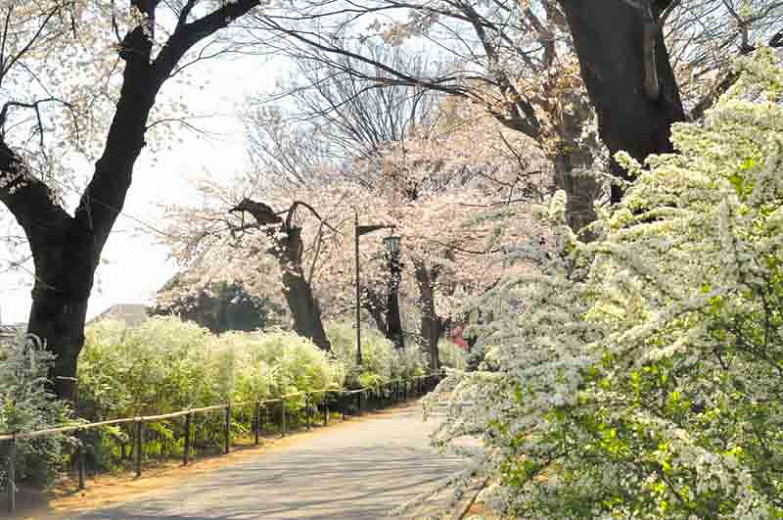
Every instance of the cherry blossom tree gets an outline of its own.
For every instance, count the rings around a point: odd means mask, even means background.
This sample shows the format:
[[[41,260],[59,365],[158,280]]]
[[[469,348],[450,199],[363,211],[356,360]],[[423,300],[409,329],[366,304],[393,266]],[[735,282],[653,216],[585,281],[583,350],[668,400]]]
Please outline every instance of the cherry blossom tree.
[[[35,281],[28,329],[46,341],[47,348],[57,355],[52,372],[56,393],[64,399],[75,399],[76,360],[84,342],[83,327],[95,270],[105,243],[124,202],[133,177],[134,164],[142,151],[157,95],[167,80],[188,64],[204,57],[193,54],[200,44],[261,4],[261,0],[160,2],[156,0],[133,0],[123,5],[107,1],[36,0],[32,1],[3,0],[0,4],[3,30],[0,40],[0,95],[4,97],[0,117],[0,199],[24,231],[34,259]],[[94,159],[94,169],[73,213],[69,212],[59,192],[55,169],[68,165],[67,158],[49,151],[53,145],[84,152],[88,159]],[[54,142],[47,141],[49,127],[54,127]]]
[[[282,12],[271,12],[257,21],[260,27],[279,33],[290,54],[313,63],[342,63],[339,70],[368,82],[406,84],[463,97],[483,107],[505,125],[537,140],[554,165],[555,185],[568,192],[567,219],[576,230],[594,219],[593,203],[600,191],[593,176],[584,173],[604,170],[593,163],[607,157],[597,142],[597,133],[612,154],[625,149],[640,161],[650,153],[671,151],[668,132],[672,123],[687,118],[679,90],[685,88],[685,101],[696,118],[731,84],[730,58],[751,49],[758,39],[780,46],[780,20],[782,6],[776,0],[610,0],[595,2],[541,0],[477,2],[454,0],[422,1],[379,0],[348,6],[320,0],[300,0]],[[379,56],[373,48],[378,42],[421,48],[438,57],[440,64],[419,74]],[[628,173],[614,163],[612,198],[618,200]],[[370,75],[362,65],[373,63],[384,73]]]
[[[300,19],[290,13],[271,13],[258,22],[262,28],[280,33],[290,46],[287,52],[299,59],[357,78],[367,85],[402,84],[460,97],[481,106],[503,125],[538,142],[552,162],[555,183],[569,192],[569,219],[578,230],[594,219],[592,205],[598,194],[598,186],[588,173],[596,156],[597,137],[591,123],[593,116],[580,76],[563,15],[553,3],[542,9],[532,9],[514,2],[479,3],[456,1],[422,2],[418,1],[404,2],[376,0],[362,8],[344,10],[318,1],[298,2]],[[433,55],[428,67],[410,68],[377,50],[377,45],[400,45],[418,37],[434,42],[429,48]],[[314,18],[322,29],[317,35],[307,28]],[[365,21],[346,24],[342,18],[350,16]],[[378,17],[389,12],[391,21],[384,22]],[[350,43],[357,38],[367,43],[359,46]]]
[[[529,234],[531,223],[526,210],[528,203],[547,191],[547,161],[520,135],[506,128],[482,111],[453,99],[444,99],[435,122],[410,131],[407,140],[377,143],[377,152],[341,166],[352,173],[345,178],[337,171],[322,177],[316,172],[307,187],[274,188],[258,178],[263,172],[251,174],[245,186],[209,190],[216,195],[205,208],[181,208],[172,227],[180,233],[173,250],[202,281],[235,280],[261,294],[275,293],[282,284],[298,331],[294,305],[302,305],[311,298],[289,301],[290,288],[283,278],[292,265],[312,288],[312,300],[317,302],[325,317],[349,316],[354,305],[353,240],[355,214],[361,215],[361,223],[391,225],[402,238],[402,292],[412,297],[404,304],[405,316],[417,322],[418,336],[434,367],[438,367],[437,343],[451,319],[460,315],[459,300],[467,293],[480,293],[497,281],[503,268],[501,242]],[[363,240],[360,248],[363,286],[362,303],[382,329],[384,291],[390,277],[381,240]],[[252,227],[263,223],[278,226],[284,219],[293,222],[248,236],[249,224],[230,208],[253,210],[248,200],[263,200],[264,204]],[[296,261],[275,262],[291,235],[284,229],[297,228],[298,255]],[[287,208],[297,204],[314,209],[296,217],[277,216],[270,208]]]

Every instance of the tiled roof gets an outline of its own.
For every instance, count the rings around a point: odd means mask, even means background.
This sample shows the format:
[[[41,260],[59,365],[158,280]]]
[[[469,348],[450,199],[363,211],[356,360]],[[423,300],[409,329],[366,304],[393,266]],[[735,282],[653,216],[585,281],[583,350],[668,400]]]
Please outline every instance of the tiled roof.
[[[148,313],[148,306],[141,304],[115,304],[104,311],[89,322],[95,322],[110,319],[124,321],[128,326],[133,327],[138,326],[149,318]]]

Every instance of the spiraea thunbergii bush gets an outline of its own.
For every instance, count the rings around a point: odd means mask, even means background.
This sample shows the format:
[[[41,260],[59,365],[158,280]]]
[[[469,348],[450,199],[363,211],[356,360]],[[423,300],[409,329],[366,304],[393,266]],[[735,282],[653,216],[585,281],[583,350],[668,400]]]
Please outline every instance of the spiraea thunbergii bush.
[[[495,345],[499,372],[478,372],[450,382],[451,399],[474,402],[445,424],[436,438],[444,444],[466,433],[481,435],[485,445],[477,462],[496,484],[486,497],[511,519],[770,519],[783,517],[783,229],[783,72],[773,52],[764,50],[738,64],[742,77],[700,124],[676,124],[672,138],[678,154],[653,157],[643,166],[621,153],[617,159],[638,176],[618,205],[601,209],[598,241],[581,245],[563,223],[564,196],[557,194],[549,206],[555,240],[546,241],[544,256],[525,251],[526,260],[538,259],[538,275],[505,280],[489,298],[504,299],[506,312],[482,340]]]
[[[20,335],[8,344],[0,344],[0,432],[20,433],[45,429],[61,424],[69,418],[69,411],[63,403],[56,400],[49,390],[47,375],[54,358],[36,337]],[[62,436],[57,435],[27,440],[16,440],[15,473],[16,481],[30,481],[41,484],[49,483],[54,475],[55,463],[59,461],[65,440]],[[4,452],[0,459],[0,490],[8,484],[6,477],[7,459]],[[9,449],[6,442],[2,447],[5,452]]]
[[[217,336],[192,323],[169,317],[157,317],[136,328],[127,328],[123,322],[103,321],[88,327],[79,365],[79,416],[92,420],[158,414],[223,403],[250,403],[291,393],[343,387],[344,370],[342,366],[308,340],[289,332],[252,333],[234,332]],[[150,431],[144,448],[147,455],[175,453],[182,449],[181,424],[177,420],[148,423]],[[101,429],[103,447],[97,450],[105,466],[130,451],[130,431],[121,427]],[[201,415],[196,439],[198,444],[220,446],[222,441],[222,414]],[[236,429],[247,429],[248,418],[252,410],[252,405],[231,409],[237,416]],[[304,397],[289,400],[287,406],[293,415],[304,407]]]
[[[332,322],[327,325],[327,334],[331,343],[333,354],[346,369],[346,381],[349,386],[373,386],[381,384],[393,378],[404,377],[410,378],[425,373],[426,361],[421,347],[415,344],[409,344],[403,349],[396,349],[390,340],[383,336],[379,331],[371,329],[362,329],[362,367],[357,366],[356,359],[356,329],[348,322]]]

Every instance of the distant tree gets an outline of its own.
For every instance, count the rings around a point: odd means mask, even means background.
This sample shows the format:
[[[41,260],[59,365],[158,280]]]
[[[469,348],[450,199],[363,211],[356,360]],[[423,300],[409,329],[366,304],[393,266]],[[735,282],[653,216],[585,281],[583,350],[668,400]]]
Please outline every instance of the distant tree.
[[[153,315],[175,315],[184,320],[193,321],[215,333],[220,333],[233,330],[250,331],[265,328],[269,323],[269,314],[282,314],[282,308],[275,302],[267,298],[258,298],[248,293],[240,283],[232,282],[222,282],[214,283],[196,292],[189,291],[184,294],[177,293],[177,286],[187,284],[178,275],[160,290],[158,302],[149,313]]]
[[[331,349],[322,318],[320,305],[314,294],[311,281],[311,275],[307,275],[304,260],[305,243],[302,237],[302,226],[295,223],[296,209],[300,207],[308,208],[321,222],[315,242],[320,244],[324,221],[309,204],[295,200],[283,214],[287,215],[283,219],[267,205],[244,197],[230,212],[235,213],[249,213],[255,221],[255,225],[244,225],[240,231],[244,231],[255,228],[260,230],[271,240],[272,246],[266,251],[272,254],[278,262],[282,276],[283,292],[294,322],[294,328],[299,335],[309,338],[320,348],[327,351]],[[317,261],[317,251],[313,261]]]

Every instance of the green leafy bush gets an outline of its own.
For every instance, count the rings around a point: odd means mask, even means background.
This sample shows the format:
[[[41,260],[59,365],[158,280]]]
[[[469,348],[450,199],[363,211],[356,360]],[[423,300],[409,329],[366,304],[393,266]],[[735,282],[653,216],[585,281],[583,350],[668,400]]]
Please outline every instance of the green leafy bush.
[[[325,353],[308,340],[290,332],[232,332],[217,336],[197,325],[171,317],[156,317],[135,328],[127,328],[123,322],[101,321],[88,327],[78,366],[79,417],[90,422],[129,417],[160,414],[224,403],[232,403],[232,434],[247,433],[255,402],[303,392],[315,392],[311,398],[316,405],[326,397],[322,390],[343,388],[347,382],[353,385],[378,385],[393,378],[423,374],[424,358],[418,346],[398,351],[383,336],[368,331],[365,335],[365,362],[360,370],[356,369],[353,330],[347,325],[330,326],[335,353]],[[67,417],[67,410],[47,393],[45,376],[53,358],[35,342],[20,340],[0,350],[0,431],[26,431],[61,424]],[[133,457],[133,424],[121,424],[91,430],[83,436],[90,465],[108,469],[128,464]],[[18,444],[17,465],[20,476],[43,483],[50,479],[54,468],[66,459],[61,446],[68,440],[74,447],[76,440],[62,437],[42,437],[32,442]],[[180,455],[183,448],[183,416],[175,419],[144,422],[143,454],[147,459]],[[218,411],[195,415],[194,449],[219,450],[224,442],[224,416]],[[303,422],[306,400],[302,394],[285,399],[289,423]]]
[[[246,403],[232,407],[237,433],[246,431],[253,402],[292,393],[342,387],[345,368],[306,339],[289,332],[254,333],[235,332],[217,336],[194,324],[169,317],[159,317],[147,321],[139,328],[129,329],[121,322],[103,321],[88,328],[79,366],[80,416],[93,421],[111,418],[159,414],[223,403]],[[182,450],[181,419],[151,422],[146,425],[145,452],[148,457],[172,455]],[[104,466],[110,467],[129,457],[131,432],[128,426],[102,429],[93,455]],[[218,448],[222,442],[222,413],[198,415],[196,445],[205,448]],[[288,400],[287,406],[293,420],[304,407],[304,396]],[[322,395],[316,394],[313,401],[318,402]]]
[[[34,337],[20,335],[8,344],[0,344],[0,432],[24,432],[44,429],[59,425],[68,419],[70,410],[61,402],[57,401],[48,389],[47,373],[53,361],[53,356],[43,348],[43,344]],[[55,463],[60,460],[65,437],[54,435],[28,440],[16,440],[15,462],[16,480],[44,484],[50,482],[54,475]],[[4,452],[0,457],[0,489],[7,485],[6,472],[7,457]],[[8,451],[8,442],[2,445],[3,451]]]
[[[458,370],[465,370],[467,366],[467,361],[468,353],[463,349],[451,341],[446,339],[441,339],[438,343],[439,359],[442,366]]]
[[[351,387],[364,386],[377,386],[393,378],[402,377],[410,377],[423,374],[426,364],[422,349],[416,345],[409,345],[404,349],[395,349],[392,343],[378,331],[373,329],[362,329],[362,366],[357,368],[356,357],[356,335],[355,328],[348,322],[332,322],[327,325],[327,334],[332,346],[332,353],[346,370],[346,384]]]

